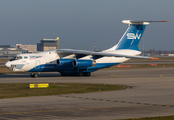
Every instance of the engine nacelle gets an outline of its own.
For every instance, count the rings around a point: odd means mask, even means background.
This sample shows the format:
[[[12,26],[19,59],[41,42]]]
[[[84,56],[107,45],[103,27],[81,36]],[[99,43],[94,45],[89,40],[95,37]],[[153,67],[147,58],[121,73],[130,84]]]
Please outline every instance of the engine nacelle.
[[[82,60],[74,60],[73,62],[73,66],[76,67],[88,67],[95,66],[96,65],[96,61],[92,60],[86,60],[80,59]]]
[[[73,63],[74,59],[58,59],[57,61],[57,65],[60,66],[73,66]]]

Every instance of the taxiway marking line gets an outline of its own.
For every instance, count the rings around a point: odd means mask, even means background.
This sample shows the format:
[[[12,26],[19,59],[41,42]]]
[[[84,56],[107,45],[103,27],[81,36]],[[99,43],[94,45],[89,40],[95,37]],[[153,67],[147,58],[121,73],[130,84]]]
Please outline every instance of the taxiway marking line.
[[[67,109],[54,110],[50,110],[36,111],[31,111],[17,112],[12,112],[4,113],[0,113],[0,115],[9,114],[19,114],[32,113],[36,113],[49,112],[53,112],[66,111],[80,110],[84,110],[95,109],[104,109],[117,108],[130,107],[139,107],[139,105],[133,105],[135,106],[132,105],[130,106],[121,106],[107,107],[101,107],[87,108],[81,108]],[[142,106],[144,106],[143,104]]]
[[[89,98],[79,97],[69,96],[59,95],[59,97],[63,97],[72,98],[82,99],[95,100],[102,101],[115,102],[124,103],[135,104],[149,106],[156,106],[169,107],[174,107],[174,105],[170,105],[160,104],[155,104],[145,103],[135,102],[123,101],[111,100],[103,99]]]

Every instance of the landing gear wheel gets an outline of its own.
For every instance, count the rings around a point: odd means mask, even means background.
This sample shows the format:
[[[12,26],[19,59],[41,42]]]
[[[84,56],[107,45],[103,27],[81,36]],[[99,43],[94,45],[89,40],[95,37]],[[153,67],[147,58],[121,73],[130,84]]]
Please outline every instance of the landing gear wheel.
[[[38,74],[35,73],[34,76],[35,78],[38,77]]]
[[[79,72],[78,74],[79,76],[83,76],[83,72]]]
[[[63,73],[61,73],[61,76],[67,76],[67,74]]]
[[[32,74],[29,76],[34,77],[34,73],[30,73]]]
[[[35,78],[39,76],[37,75],[39,74],[33,73],[32,72],[30,76],[32,77],[36,77]]]
[[[89,72],[84,72],[83,75],[86,76],[91,76],[91,73]]]

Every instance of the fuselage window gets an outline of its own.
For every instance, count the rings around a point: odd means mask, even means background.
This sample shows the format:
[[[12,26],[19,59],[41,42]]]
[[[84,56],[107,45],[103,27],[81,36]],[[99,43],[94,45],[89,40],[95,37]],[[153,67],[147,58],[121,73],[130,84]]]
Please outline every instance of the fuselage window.
[[[28,59],[28,56],[24,56],[24,59]]]

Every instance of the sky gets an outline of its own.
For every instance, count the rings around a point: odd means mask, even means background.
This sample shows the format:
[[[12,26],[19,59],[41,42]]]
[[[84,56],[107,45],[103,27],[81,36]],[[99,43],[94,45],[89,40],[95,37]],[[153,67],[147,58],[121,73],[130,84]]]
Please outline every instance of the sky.
[[[139,45],[139,50],[147,50],[151,49],[160,50],[174,50],[173,30],[174,26],[174,14],[173,16],[174,8],[174,0],[0,0],[0,45],[30,44],[36,44],[40,42],[40,40],[46,38],[46,39],[53,38],[53,32],[54,34],[54,38],[59,37],[60,39],[60,48],[64,48],[82,49],[86,50],[93,49],[95,44],[97,49],[107,49],[113,46],[117,43],[124,33],[128,26],[120,21],[125,20],[166,20],[171,21],[166,23],[152,23],[147,26],[142,39]]]

